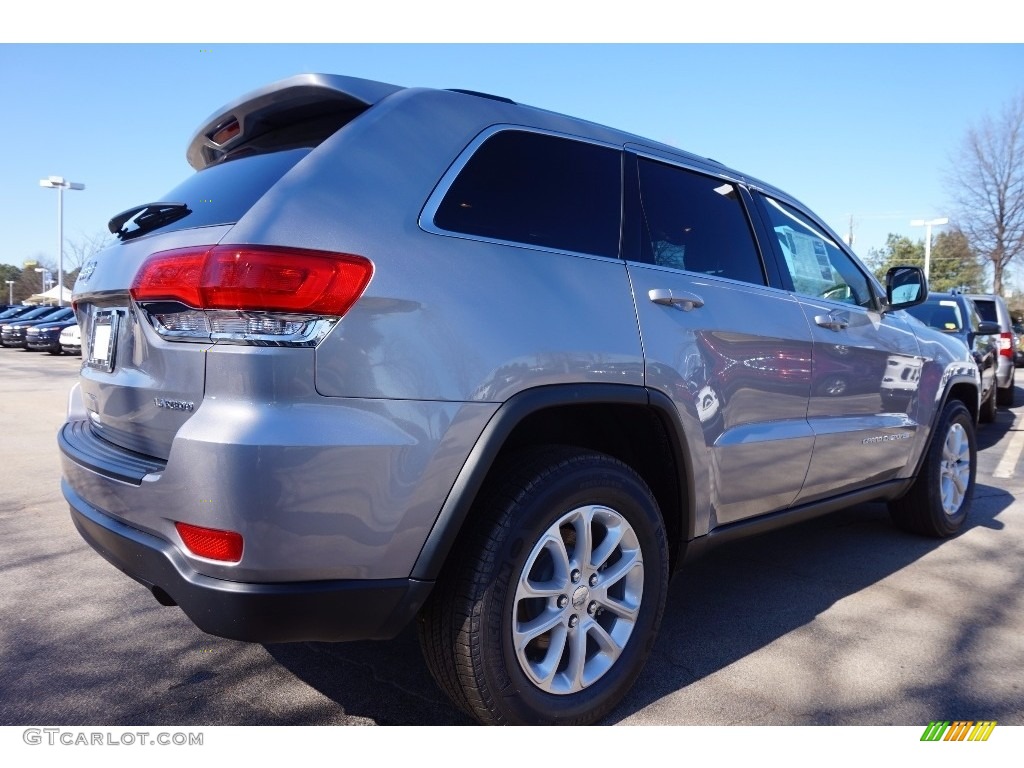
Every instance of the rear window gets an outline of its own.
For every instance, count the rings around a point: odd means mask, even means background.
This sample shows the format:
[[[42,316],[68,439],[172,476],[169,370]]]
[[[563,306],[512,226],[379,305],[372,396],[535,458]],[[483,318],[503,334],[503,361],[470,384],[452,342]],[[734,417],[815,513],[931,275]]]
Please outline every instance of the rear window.
[[[506,130],[495,134],[481,144],[451,185],[438,208],[432,223],[440,229],[502,241],[617,258],[619,248],[621,183],[621,153],[614,149],[571,139],[533,132]]]
[[[980,299],[974,299],[975,305],[982,320],[990,322],[998,323],[999,320],[995,301]]]
[[[200,227],[235,223],[289,170],[311,151],[308,147],[249,156],[223,162],[193,174],[161,198],[161,202],[185,203],[191,211],[187,215],[157,229],[162,232]],[[133,225],[128,224],[129,235]]]

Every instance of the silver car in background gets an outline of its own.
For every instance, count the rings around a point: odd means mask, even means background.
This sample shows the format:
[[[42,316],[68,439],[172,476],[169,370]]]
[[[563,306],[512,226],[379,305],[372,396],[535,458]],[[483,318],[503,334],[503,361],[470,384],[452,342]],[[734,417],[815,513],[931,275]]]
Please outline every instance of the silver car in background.
[[[1015,389],[1015,371],[1016,365],[1015,334],[1011,317],[1005,301],[1001,296],[992,294],[969,294],[983,320],[999,324],[999,346],[997,371],[998,395],[997,400],[999,405],[1010,407],[1014,405]]]
[[[966,523],[975,479],[978,370],[964,345],[910,319],[904,310],[927,297],[921,270],[895,267],[883,287],[819,218],[784,192],[718,163],[633,135],[486,94],[413,88],[332,75],[301,75],[245,95],[204,120],[186,152],[195,173],[164,195],[114,216],[108,225],[119,241],[83,265],[74,292],[83,345],[83,368],[60,439],[65,497],[80,533],[100,554],[209,633],[258,642],[390,638],[415,620],[432,676],[460,707],[484,723],[590,723],[606,715],[629,689],[648,656],[665,604],[670,573],[708,546],[864,501],[887,500],[897,525],[931,536],[954,536]]]

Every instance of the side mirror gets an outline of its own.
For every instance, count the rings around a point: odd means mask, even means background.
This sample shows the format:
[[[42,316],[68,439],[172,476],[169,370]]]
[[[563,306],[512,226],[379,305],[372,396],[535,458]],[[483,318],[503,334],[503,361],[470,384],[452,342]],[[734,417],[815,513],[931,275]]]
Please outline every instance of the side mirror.
[[[928,295],[927,281],[921,268],[910,266],[898,266],[889,269],[886,275],[886,292],[887,306],[884,311],[892,311],[902,309],[923,303]]]
[[[980,321],[976,335],[999,335],[1001,332],[1001,328],[997,322],[987,321]]]

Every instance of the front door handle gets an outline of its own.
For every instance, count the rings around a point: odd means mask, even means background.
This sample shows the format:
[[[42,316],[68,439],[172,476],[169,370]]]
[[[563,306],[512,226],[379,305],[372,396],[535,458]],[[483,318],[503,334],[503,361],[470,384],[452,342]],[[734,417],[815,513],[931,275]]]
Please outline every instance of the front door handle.
[[[826,315],[819,315],[815,317],[815,323],[819,326],[830,330],[837,331],[846,329],[849,325],[849,317],[844,313],[831,312]]]
[[[704,300],[696,294],[688,292],[669,289],[651,289],[648,293],[649,298],[652,302],[660,305],[673,306],[684,311],[700,308],[704,306]]]

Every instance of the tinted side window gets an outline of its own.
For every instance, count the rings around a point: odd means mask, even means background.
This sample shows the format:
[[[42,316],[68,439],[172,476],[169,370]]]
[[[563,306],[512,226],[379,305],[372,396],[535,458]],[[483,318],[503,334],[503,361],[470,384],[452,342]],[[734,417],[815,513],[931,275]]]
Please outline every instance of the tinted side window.
[[[650,263],[758,284],[765,284],[765,278],[747,218],[739,198],[739,192],[731,183],[640,157],[638,161],[640,193],[644,222],[641,249],[641,259]]]
[[[765,197],[766,209],[779,244],[796,292],[806,296],[821,298],[868,307],[873,306],[873,298],[867,278],[851,258],[823,230],[802,214],[784,203]]]
[[[501,131],[488,138],[477,150],[446,193],[434,217],[434,224],[441,229],[488,238],[570,251],[617,257],[620,225],[621,153],[613,149],[554,136],[522,131]]]

